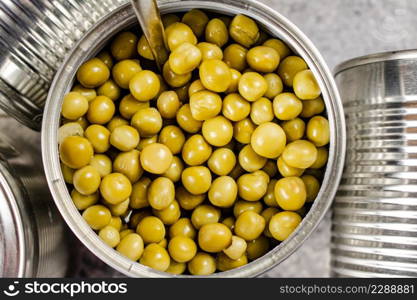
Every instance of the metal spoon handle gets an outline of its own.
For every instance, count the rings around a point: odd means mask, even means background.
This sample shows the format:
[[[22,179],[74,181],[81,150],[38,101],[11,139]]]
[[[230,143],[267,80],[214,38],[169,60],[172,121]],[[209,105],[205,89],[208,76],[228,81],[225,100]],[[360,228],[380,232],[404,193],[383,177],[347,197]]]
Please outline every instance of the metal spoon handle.
[[[168,58],[168,51],[165,44],[164,29],[160,16],[159,10],[157,5],[156,0],[130,0],[143,32],[150,46],[156,62],[159,68],[162,69],[162,67]]]

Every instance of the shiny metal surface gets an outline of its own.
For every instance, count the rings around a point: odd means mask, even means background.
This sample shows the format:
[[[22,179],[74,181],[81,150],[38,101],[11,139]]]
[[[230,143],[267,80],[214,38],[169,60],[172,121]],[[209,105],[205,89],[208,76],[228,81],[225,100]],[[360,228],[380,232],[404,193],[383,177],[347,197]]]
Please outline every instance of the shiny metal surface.
[[[417,50],[377,54],[352,60],[342,64],[336,68],[336,78],[343,101],[347,123],[347,152],[345,169],[334,205],[332,239],[332,275],[341,276],[366,277],[417,277]]]
[[[11,118],[5,121],[3,116],[0,125],[0,241],[0,277],[61,277],[65,275],[68,263],[68,250],[66,238],[66,227],[54,204],[46,183],[41,164],[41,155],[39,147],[39,134],[24,127]],[[4,135],[13,131],[13,135]]]
[[[261,274],[284,260],[301,245],[317,226],[330,206],[336,191],[343,167],[345,150],[345,127],[343,110],[336,86],[331,74],[322,58],[310,41],[291,23],[284,17],[268,7],[255,1],[221,0],[216,2],[210,1],[179,1],[159,2],[159,7],[162,14],[189,10],[193,8],[205,9],[226,14],[246,14],[258,21],[271,34],[284,40],[293,50],[304,58],[317,78],[326,104],[331,130],[331,138],[328,164],[321,190],[312,208],[296,231],[285,241],[261,258],[243,267],[230,271],[212,275],[212,277],[251,277]],[[114,34],[123,29],[135,25],[136,21],[132,8],[128,6],[123,6],[104,19],[85,35],[69,55],[54,79],[46,105],[42,131],[42,151],[44,166],[49,186],[58,207],[66,222],[81,241],[95,254],[105,262],[117,270],[129,276],[144,277],[158,277],[167,275],[129,260],[104,244],[85,222],[73,204],[64,182],[60,168],[57,141],[57,132],[59,125],[61,105],[64,93],[68,92],[74,80],[75,72],[83,61],[96,54],[109,40]]]
[[[160,70],[162,70],[163,65],[168,58],[168,52],[167,48],[165,44],[165,39],[164,28],[160,17],[160,13],[157,5],[156,0],[130,0],[131,3],[134,10],[139,23],[144,34],[150,46],[156,62]]]
[[[86,31],[94,25],[100,18],[127,1],[128,0],[58,0],[54,1],[44,0],[31,1],[9,0],[1,0],[0,5],[0,108],[5,111],[30,128],[40,130],[42,113],[49,87],[55,73],[61,64],[67,53]]]

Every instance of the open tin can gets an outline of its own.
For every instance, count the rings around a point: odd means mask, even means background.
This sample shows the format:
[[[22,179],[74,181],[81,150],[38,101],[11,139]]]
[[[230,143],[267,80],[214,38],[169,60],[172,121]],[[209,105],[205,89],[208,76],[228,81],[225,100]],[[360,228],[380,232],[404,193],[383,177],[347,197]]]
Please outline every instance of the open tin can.
[[[244,14],[256,20],[265,31],[283,40],[292,50],[303,58],[307,63],[317,79],[326,105],[331,135],[330,139],[329,158],[321,189],[310,211],[299,226],[291,236],[264,256],[242,267],[229,271],[210,275],[210,277],[252,277],[260,274],[283,261],[301,245],[313,231],[319,223],[331,204],[336,191],[343,168],[345,151],[345,124],[343,111],[340,98],[332,75],[321,56],[311,42],[290,22],[284,17],[270,8],[256,1],[229,0],[211,1],[159,1],[159,7],[161,14],[183,12],[195,8],[206,10],[227,15]],[[70,227],[79,239],[94,253],[105,262],[117,270],[129,276],[138,277],[151,277],[170,276],[166,273],[159,272],[138,263],[133,262],[106,245],[86,223],[73,203],[66,186],[61,172],[58,149],[57,134],[60,123],[60,114],[63,96],[69,91],[74,81],[76,71],[84,61],[96,55],[115,34],[138,24],[131,5],[125,5],[108,15],[89,31],[83,37],[76,45],[59,70],[52,84],[45,109],[42,132],[42,149],[44,166],[49,186],[55,201],[61,213]]]

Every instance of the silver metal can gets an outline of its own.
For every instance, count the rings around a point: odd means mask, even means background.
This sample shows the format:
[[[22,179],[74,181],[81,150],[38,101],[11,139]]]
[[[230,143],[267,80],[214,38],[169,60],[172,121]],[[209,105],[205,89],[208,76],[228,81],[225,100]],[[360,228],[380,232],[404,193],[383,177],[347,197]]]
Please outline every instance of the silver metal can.
[[[0,263],[0,277],[61,277],[65,275],[68,263],[68,249],[66,241],[67,230],[62,218],[56,208],[49,192],[42,168],[39,141],[40,135],[22,126],[12,119],[4,120],[3,116],[0,124],[1,132],[13,132],[13,136],[6,136],[0,134]]]
[[[210,277],[252,277],[260,274],[283,261],[301,245],[317,226],[328,209],[335,194],[343,168],[345,149],[345,127],[343,110],[337,89],[332,75],[321,56],[311,42],[290,22],[284,17],[270,8],[256,1],[230,0],[208,1],[159,1],[159,7],[162,14],[182,12],[195,8],[203,9],[228,15],[244,14],[253,18],[268,32],[272,35],[278,37],[288,44],[294,52],[303,57],[317,78],[326,104],[331,131],[329,159],[321,190],[310,211],[296,230],[286,241],[281,243],[267,254],[243,267],[226,272],[214,274]],[[78,238],[94,253],[105,262],[117,270],[127,275],[135,277],[159,277],[168,275],[131,261],[103,243],[99,237],[89,227],[75,207],[71,199],[61,173],[57,143],[57,135],[60,119],[60,111],[63,97],[70,89],[74,81],[75,72],[84,61],[98,53],[103,46],[118,32],[137,24],[131,5],[125,5],[106,17],[86,34],[75,47],[57,73],[52,85],[45,109],[42,132],[42,148],[44,165],[49,186],[58,207],[70,227]]]
[[[347,61],[336,68],[336,79],[343,101],[347,123],[347,158],[342,180],[334,203],[332,239],[332,273],[337,276],[368,277],[417,277],[417,115],[417,50],[377,54]]]
[[[127,1],[128,0],[57,0],[53,1],[45,0],[30,1],[10,0],[1,0],[0,5],[0,108],[28,127],[39,130],[41,126],[42,113],[50,84],[56,71],[61,64],[67,53],[86,31],[94,25],[100,18]]]

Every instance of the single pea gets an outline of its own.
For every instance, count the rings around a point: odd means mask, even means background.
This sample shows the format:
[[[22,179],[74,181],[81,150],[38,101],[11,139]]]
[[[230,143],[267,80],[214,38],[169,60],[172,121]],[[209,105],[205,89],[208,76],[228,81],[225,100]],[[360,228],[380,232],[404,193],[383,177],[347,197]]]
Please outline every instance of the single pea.
[[[122,216],[126,215],[129,209],[129,199],[126,199],[120,203],[116,204],[111,204],[103,200],[103,202],[109,209],[113,217],[114,216]]]
[[[160,210],[153,209],[153,214],[159,218],[160,218],[163,223],[168,226],[173,224],[178,221],[181,216],[181,212],[179,204],[176,200],[175,200],[171,202],[167,208]]]
[[[198,79],[194,81],[190,84],[188,91],[188,96],[190,97],[194,94],[201,91],[205,90],[204,86],[202,85],[201,80]]]
[[[186,42],[196,45],[197,43],[197,39],[192,30],[189,26],[185,24],[180,22],[176,22],[168,26],[165,31],[166,40],[169,48],[169,50],[174,51],[177,47]]]
[[[172,225],[170,226],[169,230],[169,234],[170,238],[172,238],[178,236],[184,236],[193,239],[196,237],[196,231],[194,227],[189,218],[181,218]]]
[[[110,131],[105,127],[101,125],[92,124],[85,131],[85,136],[90,142],[94,149],[95,153],[103,153],[107,151],[110,147]]]
[[[129,234],[132,233],[133,233],[135,232],[131,229],[122,229],[119,234],[120,234],[120,238],[121,240]]]
[[[266,163],[267,159],[266,158],[259,155],[255,152],[251,145],[245,145],[239,153],[238,158],[239,163],[242,167],[242,168],[248,172],[252,172],[260,169],[263,168]]]
[[[88,88],[95,88],[101,85],[109,79],[110,73],[109,69],[100,59],[96,58],[92,58],[81,65],[78,70],[76,76],[78,81],[83,87]]]
[[[223,52],[221,48],[215,44],[206,42],[201,42],[197,44],[197,46],[200,50],[202,55],[202,60],[216,59],[221,60],[223,59]]]
[[[249,66],[254,70],[259,72],[266,73],[274,72],[279,65],[280,59],[278,52],[273,48],[266,46],[257,46],[250,49],[247,53],[246,58]]]
[[[188,268],[189,272],[193,275],[198,275],[200,276],[209,275],[215,272],[216,270],[216,260],[210,255],[206,253],[202,252],[198,252],[194,257],[188,264]]]
[[[330,130],[329,121],[324,117],[320,116],[316,116],[312,118],[308,122],[307,126],[306,135],[309,140],[314,143],[317,147],[321,147],[327,145],[330,141]]]
[[[201,64],[199,69],[199,73],[200,79],[202,83],[205,88],[211,91],[220,93],[221,92],[225,92],[231,84],[232,78],[230,69],[227,64],[220,60],[216,59],[212,59],[208,60],[204,60]]]
[[[157,103],[157,107],[159,112],[163,118],[165,118],[170,119],[175,118],[177,112],[181,105],[177,93],[173,91],[166,91],[162,93],[158,96]]]
[[[198,9],[193,9],[184,14],[184,15],[182,19],[182,23],[187,24],[192,30],[196,37],[201,37],[203,34],[207,24],[209,20],[208,16],[202,11]]]
[[[243,15],[237,15],[233,18],[229,28],[229,32],[232,39],[243,46],[247,48],[251,46],[256,43],[260,36],[259,29],[255,21]]]
[[[221,147],[227,144],[232,140],[233,136],[233,126],[229,120],[222,116],[218,116],[207,120],[203,122],[202,133],[206,141],[212,145],[217,147]]]
[[[318,98],[311,100],[307,101],[303,101],[303,109],[300,115],[301,117],[306,118],[310,118],[316,115],[320,114],[324,111],[325,107],[324,101],[323,101],[322,97],[318,97]]]
[[[146,35],[142,35],[138,42],[137,47],[137,51],[139,54],[141,56],[149,60],[154,60],[154,56],[152,52],[152,50],[145,36]]]
[[[327,148],[323,147],[319,147],[318,149],[317,147],[317,158],[315,162],[309,167],[312,169],[319,169],[326,165],[328,158],[328,152]]]
[[[227,148],[219,148],[214,151],[210,157],[207,163],[208,166],[213,173],[217,175],[222,176],[227,175],[232,171],[236,164],[236,157],[233,151]]]
[[[142,71],[142,69],[138,61],[134,60],[126,59],[128,60],[123,60],[116,63],[113,68],[112,71],[112,76],[117,85],[124,89],[128,89],[129,87],[129,83],[132,78],[141,71]]]
[[[169,61],[170,69],[177,74],[180,75],[188,74],[198,67],[202,59],[202,53],[198,47],[190,43],[187,42],[180,45],[171,53],[169,57]]]
[[[80,193],[75,189],[73,189],[71,193],[71,197],[73,202],[77,209],[81,211],[86,209],[91,206],[97,203],[99,199],[99,194],[98,192],[88,195],[84,195]]]
[[[109,98],[105,96],[97,96],[94,100],[90,101],[89,108],[87,112],[87,118],[90,123],[97,124],[105,124],[109,122],[112,118],[115,112],[115,105],[113,101]]]
[[[293,212],[286,211],[278,213],[272,217],[270,221],[269,228],[271,234],[275,239],[279,241],[283,241],[288,238],[291,233],[292,233],[301,222],[301,217],[297,213]]]
[[[165,272],[175,275],[180,275],[184,273],[187,267],[186,263],[179,263],[173,260],[171,260],[168,268]]]
[[[87,223],[91,228],[95,230],[99,230],[103,228],[109,224],[111,219],[111,214],[109,210],[109,209],[102,205],[93,205],[84,210],[82,216]]]
[[[270,122],[273,120],[274,116],[272,105],[271,101],[264,97],[263,97],[258,100],[252,103],[250,116],[252,121],[257,125],[259,125],[266,122]]]
[[[147,70],[142,70],[133,76],[129,82],[129,90],[133,97],[139,101],[148,101],[156,97],[160,89],[160,81],[158,77],[154,72]]]
[[[174,236],[170,241],[168,245],[168,250],[171,257],[176,261],[182,263],[188,262],[189,261],[196,255],[197,251],[197,247],[194,241],[188,237],[184,236]]]
[[[72,92],[76,92],[80,94],[86,98],[89,101],[93,100],[97,95],[96,90],[93,88],[86,88],[84,87],[80,84],[76,84],[71,90]]]
[[[182,157],[185,163],[191,166],[196,166],[202,164],[208,160],[212,153],[212,148],[200,134],[196,134],[191,136],[184,144],[182,151]]]
[[[232,217],[228,217],[223,220],[222,223],[222,224],[226,225],[232,232],[234,230],[235,218],[231,216]]]
[[[210,224],[206,224],[201,227],[198,233],[198,243],[201,249],[207,252],[214,253],[219,252],[229,247],[232,241],[232,234],[229,228],[223,224],[219,223],[212,223]]]
[[[155,209],[160,210],[167,208],[174,200],[175,194],[175,188],[173,182],[169,179],[165,177],[157,177],[149,186],[147,192],[147,198],[149,203],[151,207]]]
[[[141,109],[134,114],[131,120],[131,125],[136,128],[139,133],[141,137],[151,137],[157,134],[161,130],[162,126],[162,119],[161,115],[157,109],[153,107],[149,107]]]
[[[137,147],[138,150],[141,151],[148,145],[159,142],[158,141],[158,135],[155,135],[151,137],[142,138],[139,143]]]
[[[231,270],[242,266],[247,264],[248,262],[246,254],[245,254],[236,260],[233,260],[228,257],[225,253],[219,253],[217,256],[217,269],[222,272]]]
[[[237,236],[232,236],[232,241],[231,245],[227,248],[223,250],[224,254],[226,254],[230,259],[237,260],[245,254],[247,246],[247,244],[245,240]]]
[[[248,201],[258,201],[266,194],[268,186],[268,182],[261,176],[252,173],[248,173],[239,177],[237,181],[238,187],[238,193],[241,198]]]
[[[147,177],[142,177],[140,180],[133,184],[132,188],[132,192],[130,198],[130,207],[134,209],[138,209],[142,208],[147,207],[149,206],[149,202],[148,200],[147,193],[150,183],[151,185],[151,180]]]
[[[278,71],[277,72],[280,77],[286,86],[291,87],[293,87],[293,82],[294,78],[298,72],[302,71],[307,69],[308,67],[306,63],[301,57],[295,56],[289,56],[284,59],[283,59],[278,67]]]
[[[81,127],[84,131],[89,125],[89,123],[85,115],[76,120],[72,121],[74,120],[63,119],[62,122],[64,124],[71,123],[75,123],[81,126]],[[60,144],[60,141],[59,142]]]
[[[273,99],[279,94],[283,92],[283,84],[281,79],[277,74],[273,73],[269,73],[264,75],[264,79],[266,80],[268,88],[264,95],[265,97],[269,99]]]
[[[124,175],[120,173],[112,173],[105,176],[102,180],[100,186],[100,191],[102,196],[105,200],[111,204],[118,204],[122,202],[128,198],[131,194],[132,190],[132,186],[128,178]]]
[[[139,142],[140,138],[139,134],[137,130],[131,126],[127,125],[123,125],[114,129],[110,136],[110,144],[115,147],[121,151],[128,151],[132,150],[137,147],[137,146]]]
[[[223,60],[230,68],[235,69],[241,72],[247,68],[246,56],[248,51],[247,49],[238,44],[231,44],[224,49],[224,56]]]
[[[124,32],[122,32],[116,35],[116,36],[110,45],[110,50],[113,57],[117,60],[121,60],[131,58],[135,55],[138,41],[138,37],[133,33],[128,31]]]
[[[182,174],[182,183],[185,188],[191,193],[196,195],[204,193],[208,191],[211,185],[212,177],[210,171],[207,167],[201,166],[192,166],[194,167],[189,167],[184,170]]]
[[[84,115],[88,110],[89,104],[87,98],[81,94],[77,92],[69,92],[69,93],[65,95],[63,100],[61,112],[62,116],[67,119],[72,120],[76,120]]]
[[[184,187],[180,186],[176,188],[176,192],[175,195],[182,209],[187,210],[192,210],[202,203],[205,200],[206,196],[205,194],[194,195],[187,191]]]
[[[114,116],[110,122],[109,123],[108,122],[106,127],[112,132],[114,129],[123,125],[129,125],[129,122],[125,119],[119,116]]]
[[[303,100],[311,100],[315,99],[320,96],[321,92],[320,88],[316,80],[314,75],[311,70],[305,70],[298,72],[295,76],[293,81],[293,85],[294,91],[297,96],[298,97]]]
[[[280,56],[281,60],[282,60],[291,54],[291,51],[285,43],[280,40],[275,38],[273,38],[266,40],[262,45],[270,47],[276,50]]]
[[[245,211],[237,217],[235,225],[235,233],[240,237],[248,241],[256,239],[261,235],[265,228],[265,219],[260,215],[252,211]]]
[[[73,184],[73,175],[75,171],[75,170],[67,166],[61,162],[60,164],[61,170],[64,180],[67,184]]]
[[[237,93],[238,91],[239,82],[242,75],[240,72],[234,69],[230,69],[232,79],[230,84],[228,88],[225,92],[227,94],[233,93]]]
[[[306,201],[307,194],[305,185],[303,181],[298,177],[288,177],[278,180],[274,189],[275,198],[279,206],[284,210],[291,211],[295,211],[303,207]]]
[[[261,156],[269,158],[276,158],[284,151],[286,144],[286,136],[284,131],[278,124],[271,122],[267,122],[258,126],[254,131],[251,137],[251,146],[255,153]],[[266,160],[264,164],[265,166]]]
[[[97,56],[98,59],[102,60],[105,65],[110,69],[113,67],[113,59],[111,55],[108,51],[102,50]]]
[[[122,227],[122,221],[120,217],[112,217],[110,222],[108,226],[110,226],[116,229],[118,233],[121,231]]]
[[[158,138],[158,142],[162,144],[163,144],[169,148],[172,154],[176,154],[180,153],[182,149],[185,142],[185,136],[183,132],[182,132],[180,128],[174,125],[168,125],[170,126],[165,126],[161,131]]]
[[[240,121],[246,118],[249,114],[251,110],[251,106],[249,102],[248,102],[242,97],[239,94],[235,93],[231,93],[226,96],[223,101],[222,114],[227,118],[230,120],[235,122]]]
[[[265,220],[266,224],[263,234],[264,232],[264,235],[270,238],[272,238],[272,235],[270,231],[269,230],[269,223],[271,218],[280,211],[278,208],[274,207],[268,207],[268,208],[262,211],[261,215]]]
[[[255,129],[255,124],[248,118],[242,119],[244,120],[239,121],[234,124],[234,138],[240,143],[244,144],[248,144],[250,143],[252,134]]]
[[[177,113],[176,120],[179,126],[184,130],[189,133],[194,133],[198,132],[201,128],[202,126],[202,122],[197,120],[193,118],[189,104],[183,104],[185,105],[181,106]]]
[[[238,190],[237,185],[234,179],[228,176],[220,176],[213,181],[211,186],[208,192],[208,198],[211,203],[215,206],[220,207],[231,207],[235,203],[237,196]]]
[[[209,21],[205,29],[205,37],[206,41],[215,44],[220,47],[222,47],[227,43],[229,39],[229,35],[228,30],[226,26],[220,19],[216,18],[214,18]]]
[[[121,91],[119,86],[111,79],[110,79],[103,83],[97,90],[97,94],[109,97],[110,99],[114,101],[116,100],[120,97]]]
[[[154,143],[145,147],[142,151],[140,156],[141,164],[144,170],[151,173],[156,174],[162,174],[167,171],[171,164],[173,156],[168,147],[162,144],[158,143]]]
[[[303,138],[305,131],[305,124],[303,120],[299,118],[295,118],[295,119],[283,122],[281,125],[286,135],[287,139],[288,142],[292,142]]]
[[[222,102],[221,98],[218,94],[205,90],[194,93],[190,98],[190,107],[192,116],[195,120],[202,121],[212,118],[218,115],[222,108]]]
[[[297,177],[301,176],[304,172],[304,169],[300,168],[293,167],[287,164],[281,156],[277,161],[277,166],[280,173],[283,177]]]
[[[281,93],[275,97],[273,101],[273,105],[274,113],[277,119],[282,120],[291,120],[297,117],[301,113],[303,105],[300,99],[299,99],[292,93]]]
[[[264,96],[268,88],[267,82],[263,76],[258,73],[252,72],[245,72],[241,77],[239,81],[238,89],[241,96],[247,100],[253,102]]]
[[[191,217],[191,221],[194,227],[198,230],[203,226],[207,224],[211,224],[219,222],[221,213],[219,209],[210,205],[200,205],[196,207],[192,213]]]
[[[59,152],[61,161],[67,166],[73,169],[78,169],[87,165],[90,161],[93,156],[94,152],[93,148],[90,142],[85,138],[77,136],[69,136],[63,140],[59,147]]]
[[[119,231],[115,228],[111,226],[106,226],[100,230],[98,234],[99,236],[109,247],[113,248],[117,246],[119,244],[120,240],[120,236]]]
[[[320,188],[320,184],[319,182],[314,176],[310,175],[303,175],[301,178],[304,183],[306,190],[307,197],[306,198],[306,202],[313,202],[316,198],[319,192]]]
[[[268,206],[271,207],[277,207],[278,205],[275,198],[275,192],[274,194],[275,185],[278,180],[276,179],[271,179],[269,183],[268,184],[267,191],[263,198],[264,203]]]
[[[292,167],[304,169],[308,168],[313,165],[317,158],[317,148],[311,142],[304,140],[297,140],[287,145],[283,152],[282,157],[286,164]]]
[[[148,216],[141,220],[138,225],[136,231],[142,238],[144,242],[144,243],[148,244],[149,243],[158,243],[164,239],[165,235],[165,227],[161,220],[156,217],[152,216]]]
[[[118,252],[132,260],[135,261],[139,260],[143,255],[145,251],[144,250],[144,244],[142,239],[139,234],[133,233],[127,233],[121,240],[116,249]]]
[[[261,202],[259,201],[252,201],[238,200],[235,204],[233,208],[233,213],[236,218],[244,212],[247,211],[251,211],[255,212],[259,214],[262,212],[263,206]]]
[[[119,153],[116,157],[113,163],[113,170],[124,175],[133,183],[139,180],[143,173],[143,170],[140,164],[140,152],[134,148],[133,150]]]
[[[162,174],[163,177],[167,177],[168,178],[175,183],[181,180],[181,175],[184,168],[184,164],[182,160],[179,157],[175,156],[174,155],[170,166],[167,171]]]
[[[76,190],[80,193],[84,195],[90,195],[96,192],[100,186],[101,178],[99,173],[94,167],[90,166],[85,166],[80,169],[76,170],[73,177],[73,183]]]
[[[166,28],[172,24],[177,23],[175,22],[180,22],[180,18],[177,15],[173,14],[165,14],[161,16],[162,21],[164,28]]]
[[[163,78],[171,87],[178,88],[182,87],[187,84],[190,80],[192,76],[192,72],[181,75],[175,73],[170,67],[169,61],[168,61],[164,64],[162,72]]]
[[[144,108],[148,108],[150,106],[148,102],[143,102],[137,101],[131,94],[127,94],[129,95],[124,96],[120,102],[119,105],[119,111],[123,118],[127,119],[131,119],[135,113]]]
[[[259,238],[254,240],[247,243],[247,255],[250,260],[255,260],[260,257],[264,255],[268,252],[270,245],[269,239],[264,236],[260,236]]]
[[[268,160],[264,167],[261,170],[267,173],[270,178],[275,177],[278,171],[277,165],[275,160]]]

